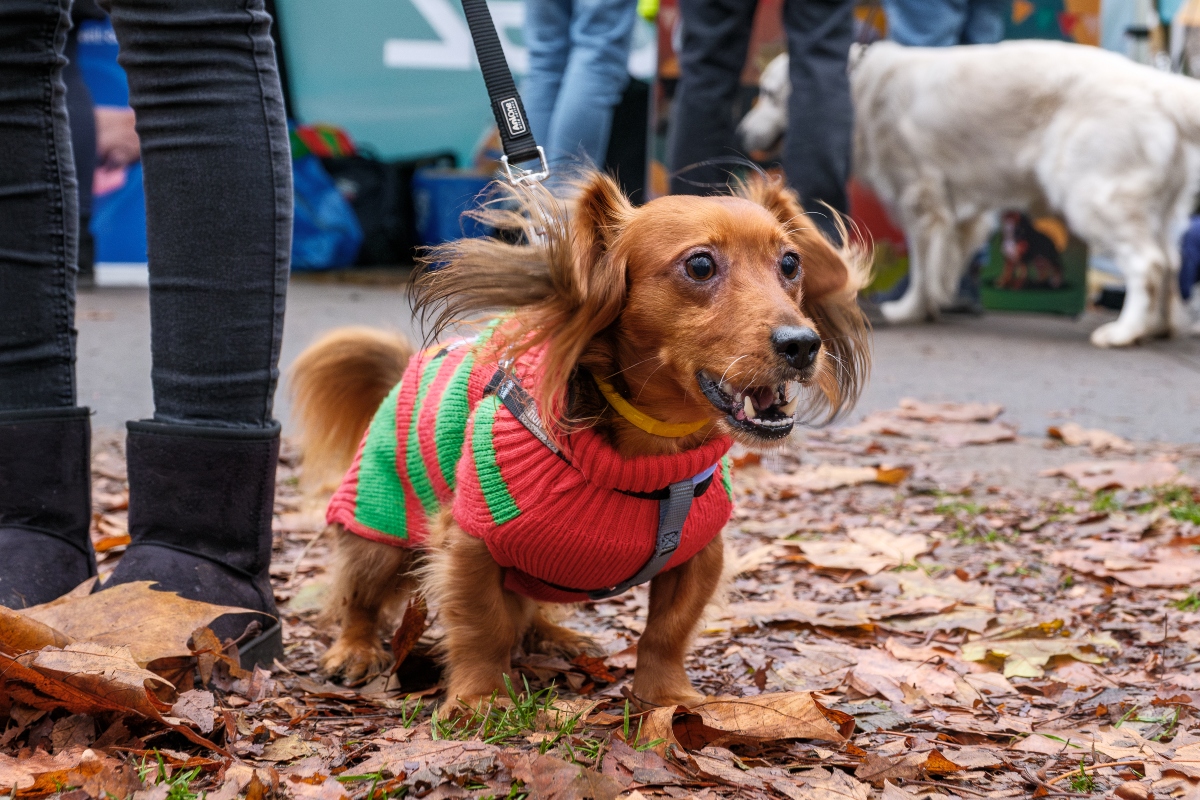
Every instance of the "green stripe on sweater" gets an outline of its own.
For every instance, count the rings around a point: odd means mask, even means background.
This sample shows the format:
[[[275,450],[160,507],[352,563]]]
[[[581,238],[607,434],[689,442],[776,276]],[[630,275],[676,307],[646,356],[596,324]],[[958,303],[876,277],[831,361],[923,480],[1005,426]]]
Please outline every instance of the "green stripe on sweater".
[[[467,353],[447,383],[439,401],[435,425],[435,442],[438,464],[445,481],[451,491],[455,490],[457,462],[461,456],[467,420],[469,416],[468,385],[475,361],[473,353]]]
[[[476,408],[472,442],[472,449],[476,470],[482,491],[494,524],[501,525],[516,518],[521,512],[506,485],[497,462],[493,439],[493,428],[500,401],[495,395],[483,399]]]
[[[733,499],[733,493],[731,476],[732,460],[730,456],[726,455],[720,460],[721,480],[727,495],[732,502]]]
[[[437,511],[438,503],[420,447],[419,434],[419,422],[424,402],[430,387],[444,362],[444,358],[430,358],[421,373],[416,396],[409,423],[406,451],[407,476],[426,513],[431,514]]]
[[[355,521],[370,529],[403,539],[407,538],[404,496],[396,465],[396,412],[400,385],[398,384],[389,394],[378,409],[369,427],[360,462],[355,499]]]

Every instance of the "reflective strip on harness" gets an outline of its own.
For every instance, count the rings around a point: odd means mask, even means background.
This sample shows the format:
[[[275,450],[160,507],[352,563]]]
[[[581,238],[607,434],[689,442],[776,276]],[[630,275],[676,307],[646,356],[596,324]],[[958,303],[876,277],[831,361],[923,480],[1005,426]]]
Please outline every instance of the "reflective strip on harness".
[[[711,485],[713,476],[718,465],[715,464],[695,476],[671,484],[666,490],[666,496],[659,499],[659,520],[654,550],[650,558],[635,575],[611,588],[592,590],[584,590],[561,586],[542,580],[545,584],[561,591],[586,594],[591,600],[600,600],[618,595],[633,587],[649,581],[664,569],[681,542],[682,532],[694,499],[702,495]],[[556,455],[566,461],[566,456],[554,444],[542,426],[536,403],[520,383],[516,375],[501,365],[487,385],[484,395],[494,393],[511,414],[536,438]],[[630,496],[652,499],[644,493],[621,492]]]

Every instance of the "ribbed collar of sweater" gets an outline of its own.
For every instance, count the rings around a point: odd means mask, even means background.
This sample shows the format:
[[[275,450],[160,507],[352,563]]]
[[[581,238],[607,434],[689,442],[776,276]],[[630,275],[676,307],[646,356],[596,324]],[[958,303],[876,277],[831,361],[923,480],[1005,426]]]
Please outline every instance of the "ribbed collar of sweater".
[[[665,488],[671,484],[696,475],[715,464],[732,447],[732,439],[727,436],[717,437],[696,448],[672,455],[650,455],[624,458],[594,429],[583,429],[570,434],[565,450],[572,464],[579,469],[589,483],[608,489],[639,492],[650,492]]]

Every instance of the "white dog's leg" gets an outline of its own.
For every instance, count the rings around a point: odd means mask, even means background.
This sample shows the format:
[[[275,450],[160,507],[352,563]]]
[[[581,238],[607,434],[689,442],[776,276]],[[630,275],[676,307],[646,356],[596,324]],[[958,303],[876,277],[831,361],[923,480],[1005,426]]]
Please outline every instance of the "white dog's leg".
[[[926,293],[924,285],[923,264],[916,247],[910,247],[909,272],[908,270],[909,284],[907,290],[899,299],[880,304],[880,312],[889,323],[896,324],[914,323],[924,321],[926,317]]]
[[[1162,314],[1159,310],[1163,304],[1163,276],[1170,273],[1166,268],[1165,258],[1153,245],[1136,249],[1122,248],[1117,254],[1116,260],[1126,279],[1126,293],[1122,310],[1117,320],[1097,328],[1091,335],[1091,342],[1098,347],[1117,347],[1130,345],[1161,330],[1163,322]]]
[[[956,289],[959,271],[954,266],[958,245],[957,236],[952,226],[939,216],[923,215],[916,225],[906,226],[909,230],[915,230],[916,235],[911,236],[909,276],[910,282],[908,290],[899,300],[881,304],[880,311],[890,323],[913,323],[936,317],[941,306],[950,304],[954,297],[954,290],[946,299],[947,272],[954,273],[954,287]]]

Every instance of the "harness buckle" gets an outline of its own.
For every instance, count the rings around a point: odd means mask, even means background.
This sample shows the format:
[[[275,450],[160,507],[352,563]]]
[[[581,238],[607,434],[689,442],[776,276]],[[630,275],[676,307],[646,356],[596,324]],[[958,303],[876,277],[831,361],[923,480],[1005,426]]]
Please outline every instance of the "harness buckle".
[[[543,146],[536,146],[540,164],[537,170],[527,170],[511,165],[507,155],[502,155],[500,160],[502,169],[506,179],[513,185],[517,185],[542,182],[550,176],[550,170]]]

